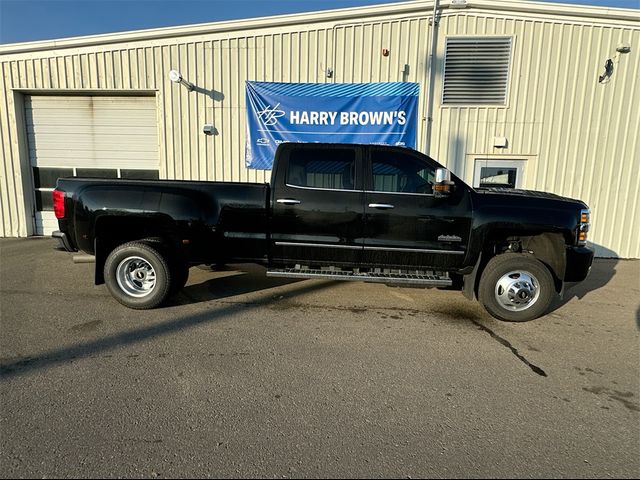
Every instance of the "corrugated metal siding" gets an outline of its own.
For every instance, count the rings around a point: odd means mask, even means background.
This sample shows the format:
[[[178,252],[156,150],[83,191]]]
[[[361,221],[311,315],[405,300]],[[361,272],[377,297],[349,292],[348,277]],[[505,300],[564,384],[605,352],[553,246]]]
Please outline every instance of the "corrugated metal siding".
[[[9,94],[10,90],[13,86],[13,80],[11,72],[12,68],[11,64],[3,62],[0,66],[0,91],[2,95],[0,102],[0,131],[1,139],[0,146],[2,153],[2,164],[0,171],[0,233],[4,236],[23,236],[32,233],[32,217],[27,218],[25,211],[25,201],[23,195],[23,185],[21,159],[24,155],[20,155],[20,146],[17,136],[16,122],[20,117],[16,112],[15,97]]]
[[[640,127],[640,91],[638,86],[640,63],[640,30],[627,28],[498,17],[489,14],[465,13],[447,17],[440,25],[437,74],[442,72],[446,36],[466,35],[508,35],[514,38],[507,108],[476,106],[450,108],[435,104],[431,155],[450,167],[467,181],[472,182],[474,156],[511,159],[528,156],[524,187],[551,192],[585,201],[592,209],[592,230],[589,236],[600,256],[640,257],[640,237],[629,227],[640,223],[640,211],[637,207],[640,193],[640,146],[638,142]],[[599,84],[597,79],[604,69],[605,60],[615,55],[617,45],[625,41],[634,46],[631,54],[619,55],[609,84]],[[493,148],[493,136],[506,136],[510,144],[504,149]],[[441,98],[442,82],[436,82],[436,100]]]
[[[185,37],[149,39],[123,43],[0,55],[0,147],[4,160],[0,169],[0,235],[9,236],[27,235],[31,219],[25,199],[19,152],[23,148],[19,127],[12,89],[45,90],[154,92],[158,98],[158,130],[162,178],[255,181],[268,181],[269,173],[244,168],[245,113],[244,80],[316,82],[416,81],[421,84],[419,146],[471,182],[473,155],[527,158],[525,187],[551,191],[585,200],[593,210],[592,240],[623,257],[640,257],[640,242],[629,226],[640,224],[639,192],[640,162],[638,93],[640,29],[615,26],[616,21],[567,17],[567,22],[530,13],[481,10],[444,10],[439,23],[431,145],[426,147],[426,102],[431,10],[426,3],[423,11],[399,15],[393,9],[375,18],[366,18],[367,9],[352,20],[276,25],[216,33],[200,33]],[[440,107],[445,36],[449,35],[494,35],[514,37],[507,107]],[[623,40],[632,43],[632,53],[620,57],[613,78],[608,85],[596,84],[606,59],[615,54],[615,46]],[[171,83],[166,76],[173,67],[199,87],[196,94]],[[507,136],[508,149],[492,149],[493,136]],[[203,124],[213,122],[219,133],[211,138],[201,134]],[[382,47],[391,50],[388,58],[381,55]],[[327,67],[335,70],[332,79],[326,76]]]

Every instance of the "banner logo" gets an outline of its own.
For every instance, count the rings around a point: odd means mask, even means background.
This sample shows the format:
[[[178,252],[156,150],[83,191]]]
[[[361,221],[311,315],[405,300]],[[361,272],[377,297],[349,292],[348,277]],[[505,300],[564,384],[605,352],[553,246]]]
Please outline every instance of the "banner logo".
[[[246,82],[247,121],[246,166],[253,169],[271,169],[276,147],[285,142],[315,142],[393,145],[416,148],[418,84],[405,82],[333,84],[253,82]]]
[[[261,119],[263,124],[266,126],[272,126],[277,123],[277,119],[285,115],[285,112],[282,110],[277,110],[280,105],[278,102],[272,109],[269,105],[263,111],[256,112],[256,116]]]

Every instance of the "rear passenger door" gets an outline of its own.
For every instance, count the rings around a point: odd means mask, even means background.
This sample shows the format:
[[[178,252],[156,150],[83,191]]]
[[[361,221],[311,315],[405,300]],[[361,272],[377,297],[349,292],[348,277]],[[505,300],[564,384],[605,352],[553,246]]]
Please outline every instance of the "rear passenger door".
[[[363,244],[363,209],[362,147],[339,145],[293,145],[280,150],[272,192],[271,256],[274,264],[286,265],[299,264],[310,266],[334,265],[347,266],[358,266],[361,260]]]

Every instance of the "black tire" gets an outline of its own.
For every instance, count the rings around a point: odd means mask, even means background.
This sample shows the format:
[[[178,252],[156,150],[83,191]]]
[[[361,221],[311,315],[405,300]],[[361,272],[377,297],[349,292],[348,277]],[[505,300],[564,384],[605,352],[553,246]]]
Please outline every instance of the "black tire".
[[[525,254],[507,253],[493,257],[486,266],[482,274],[479,285],[478,294],[479,300],[490,315],[502,321],[519,322],[526,322],[544,315],[550,308],[557,295],[552,274],[544,264],[532,256]]]
[[[105,282],[111,294],[118,302],[132,309],[149,309],[157,307],[168,297],[171,284],[171,270],[165,257],[156,249],[146,243],[138,242],[129,242],[114,249],[107,258],[104,268],[104,276]]]

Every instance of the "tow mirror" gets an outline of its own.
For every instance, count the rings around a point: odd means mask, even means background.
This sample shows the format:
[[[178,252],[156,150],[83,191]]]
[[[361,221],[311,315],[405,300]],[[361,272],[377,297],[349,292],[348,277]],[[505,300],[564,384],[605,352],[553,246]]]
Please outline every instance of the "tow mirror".
[[[451,181],[451,175],[449,170],[444,168],[438,168],[436,171],[436,182],[433,188],[434,196],[437,198],[446,198],[453,192],[454,182]]]

